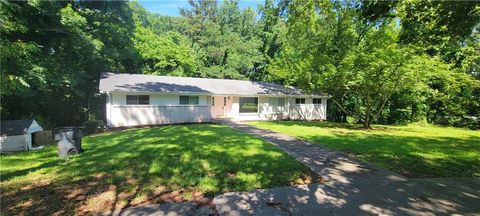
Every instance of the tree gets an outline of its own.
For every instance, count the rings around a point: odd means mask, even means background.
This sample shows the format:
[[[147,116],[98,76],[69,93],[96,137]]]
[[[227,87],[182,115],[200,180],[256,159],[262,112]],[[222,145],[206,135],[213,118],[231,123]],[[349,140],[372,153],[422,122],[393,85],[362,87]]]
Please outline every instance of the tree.
[[[291,84],[297,85],[310,92],[323,92],[333,95],[332,101],[346,114],[354,117],[367,128],[381,116],[394,94],[405,94],[426,79],[427,71],[417,63],[430,57],[418,54],[422,52],[416,48],[399,43],[399,30],[394,19],[386,18],[366,26],[363,20],[358,19],[359,13],[356,5],[331,2],[302,1],[292,3],[289,8],[288,29],[286,42],[279,56],[270,67],[270,72],[279,79]]]
[[[199,76],[204,77],[210,77],[236,79],[243,79],[254,76],[255,72],[255,65],[263,60],[262,56],[259,51],[260,41],[257,35],[257,24],[255,13],[250,9],[240,10],[237,1],[225,1],[219,5],[214,1],[199,1],[189,0],[192,9],[181,9],[181,13],[188,21],[190,28],[186,33],[192,41],[192,47],[199,56],[201,63],[199,70]]]
[[[462,42],[471,35],[473,29],[480,21],[480,3],[475,1],[410,1],[399,4],[398,8],[402,26],[401,39],[402,43],[414,43],[420,45],[425,46],[428,53],[433,56],[439,54],[446,62],[455,64],[457,66],[461,65],[462,57],[456,55],[462,47]]]
[[[260,23],[262,27],[261,35],[260,36],[262,44],[260,50],[264,57],[264,61],[257,64],[256,67],[257,72],[253,78],[257,80],[266,80],[270,79],[268,76],[267,66],[275,59],[280,52],[284,38],[282,37],[285,35],[286,29],[284,13],[287,3],[288,2],[283,1],[276,4],[271,0],[266,0],[264,5],[259,7],[260,15]]]
[[[149,29],[139,26],[136,31],[134,40],[135,42],[135,47],[139,52],[144,62],[144,68],[143,72],[149,74],[181,76],[196,76],[197,66],[195,56],[187,38],[177,32],[171,31],[161,36],[158,36]]]
[[[132,48],[130,29],[131,23],[130,14],[125,2],[44,2],[10,2],[2,1],[2,22],[6,24],[1,33],[2,53],[1,59],[2,65],[2,118],[9,119],[34,118],[40,121],[44,126],[51,127],[57,125],[79,125],[84,121],[97,115],[102,116],[100,106],[96,107],[98,81],[101,72],[115,70],[128,70],[135,67],[137,55]]]
[[[377,120],[392,95],[410,87],[410,84],[414,83],[416,78],[415,70],[407,66],[411,59],[415,54],[413,50],[408,47],[402,47],[397,44],[397,34],[391,24],[385,24],[378,29],[373,29],[369,31],[365,37],[365,41],[361,42],[355,52],[354,63],[351,69],[357,71],[352,74],[345,86],[352,91],[349,93],[355,96],[357,104],[356,106],[357,110],[353,112],[355,116],[363,122],[365,128],[370,128],[371,123]]]
[[[342,109],[338,114],[344,114],[348,113],[345,108],[353,108],[349,102],[348,89],[344,84],[348,82],[347,78],[353,59],[351,58],[354,45],[360,38],[355,29],[355,25],[352,21],[355,14],[355,8],[348,5],[344,8],[343,4],[325,1],[320,2],[314,1],[293,1],[288,6],[288,17],[284,42],[278,55],[267,68],[269,72],[276,82],[298,86],[308,92],[323,92],[330,93],[333,97],[332,101],[341,106],[336,106]],[[346,73],[340,73],[341,70]]]

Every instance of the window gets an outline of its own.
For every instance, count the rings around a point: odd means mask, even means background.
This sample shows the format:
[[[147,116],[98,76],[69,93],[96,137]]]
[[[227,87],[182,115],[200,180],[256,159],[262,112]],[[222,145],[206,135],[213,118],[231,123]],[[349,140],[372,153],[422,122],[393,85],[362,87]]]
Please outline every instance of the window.
[[[199,97],[197,96],[179,96],[180,103],[179,101],[179,103],[183,105],[197,105],[199,102]]]
[[[215,104],[215,97],[212,97],[212,106],[216,105]]]
[[[296,104],[305,104],[305,98],[296,98],[295,101]]]
[[[313,98],[313,104],[321,104],[322,103],[322,99],[320,98]]]
[[[126,101],[127,105],[149,105],[149,95],[127,95],[126,97]]]
[[[240,104],[239,112],[242,113],[254,113],[258,112],[258,98],[254,97],[240,97],[239,100],[239,106]]]
[[[269,98],[269,105],[272,106],[285,106],[285,98]]]

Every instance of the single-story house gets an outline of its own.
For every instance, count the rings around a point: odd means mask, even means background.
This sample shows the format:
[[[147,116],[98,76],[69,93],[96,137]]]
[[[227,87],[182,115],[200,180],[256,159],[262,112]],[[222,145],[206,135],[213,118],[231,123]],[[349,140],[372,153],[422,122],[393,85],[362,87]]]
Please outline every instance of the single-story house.
[[[100,80],[99,87],[100,92],[106,94],[106,119],[108,127],[113,127],[198,122],[209,122],[216,118],[229,118],[235,120],[269,120],[288,119],[311,120],[325,120],[328,95],[320,94],[305,94],[299,89],[266,82],[259,82],[238,80],[162,76],[135,74],[125,74],[103,73]]]
[[[0,132],[1,130],[0,145],[0,152],[21,151],[27,151],[32,149],[32,144],[35,140],[34,135],[35,137],[36,132],[43,131],[42,127],[34,120],[0,120],[1,125]]]

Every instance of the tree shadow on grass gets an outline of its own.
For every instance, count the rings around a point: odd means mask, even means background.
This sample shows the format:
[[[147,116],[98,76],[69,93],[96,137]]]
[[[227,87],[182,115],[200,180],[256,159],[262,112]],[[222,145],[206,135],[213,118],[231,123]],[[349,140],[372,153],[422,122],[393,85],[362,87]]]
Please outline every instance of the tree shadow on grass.
[[[331,132],[328,136],[316,135],[304,136],[302,138],[327,147],[353,154],[365,161],[374,163],[400,173],[408,177],[471,177],[480,176],[480,159],[472,154],[480,155],[480,144],[472,144],[477,140],[480,142],[477,138],[473,137],[465,139],[461,138],[425,138],[410,136],[380,135],[372,134],[359,136],[356,134]]]
[[[25,169],[2,173],[1,177],[1,181],[7,181],[15,177],[22,176],[23,176],[31,172],[34,172],[38,170],[48,168],[59,165],[62,162],[59,160],[53,160],[55,161],[50,161],[42,164],[38,166],[32,167]]]
[[[300,130],[304,127],[310,129],[320,128],[331,129],[318,133],[314,130],[309,133],[297,133],[291,130],[292,135],[296,136],[301,139],[324,146],[328,148],[348,153],[368,162],[373,163],[392,170],[408,177],[480,177],[480,136],[469,135],[470,131],[460,137],[456,137],[449,134],[445,134],[431,135],[427,137],[422,137],[421,131],[413,131],[408,128],[398,128],[376,126],[372,132],[359,130],[357,126],[348,124],[324,122],[280,121],[270,123],[275,126],[285,126],[282,131],[289,133],[288,126],[302,126],[295,129]],[[336,128],[347,129],[349,130],[335,130]],[[417,132],[411,134],[407,132]]]
[[[308,169],[279,150],[263,141],[223,126],[222,125],[197,125],[169,126],[144,129],[127,130],[122,132],[101,134],[84,138],[85,153],[65,161],[57,159],[55,155],[50,155],[50,159],[35,167],[18,171],[9,172],[2,191],[2,208],[2,214],[33,213],[47,215],[56,213],[67,214],[97,214],[114,211],[128,206],[149,202],[164,202],[192,200],[204,201],[216,194],[229,191],[240,191],[288,185],[306,176],[312,175]],[[38,171],[46,168],[55,173],[55,177],[48,184],[38,185],[34,182],[24,185],[18,185],[8,180],[16,176],[37,175],[42,178]],[[75,197],[72,193],[80,194]]]

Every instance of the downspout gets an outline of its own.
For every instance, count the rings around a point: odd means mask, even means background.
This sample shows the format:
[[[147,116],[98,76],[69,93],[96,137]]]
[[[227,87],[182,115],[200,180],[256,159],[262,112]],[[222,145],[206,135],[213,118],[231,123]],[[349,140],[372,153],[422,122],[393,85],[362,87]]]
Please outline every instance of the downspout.
[[[111,110],[112,96],[110,92],[106,92],[107,97],[106,112],[106,119],[107,127],[112,127],[111,120]]]
[[[290,111],[290,101],[292,98],[292,96],[288,96],[290,97],[287,97],[287,117],[290,121],[290,114],[291,116]]]

